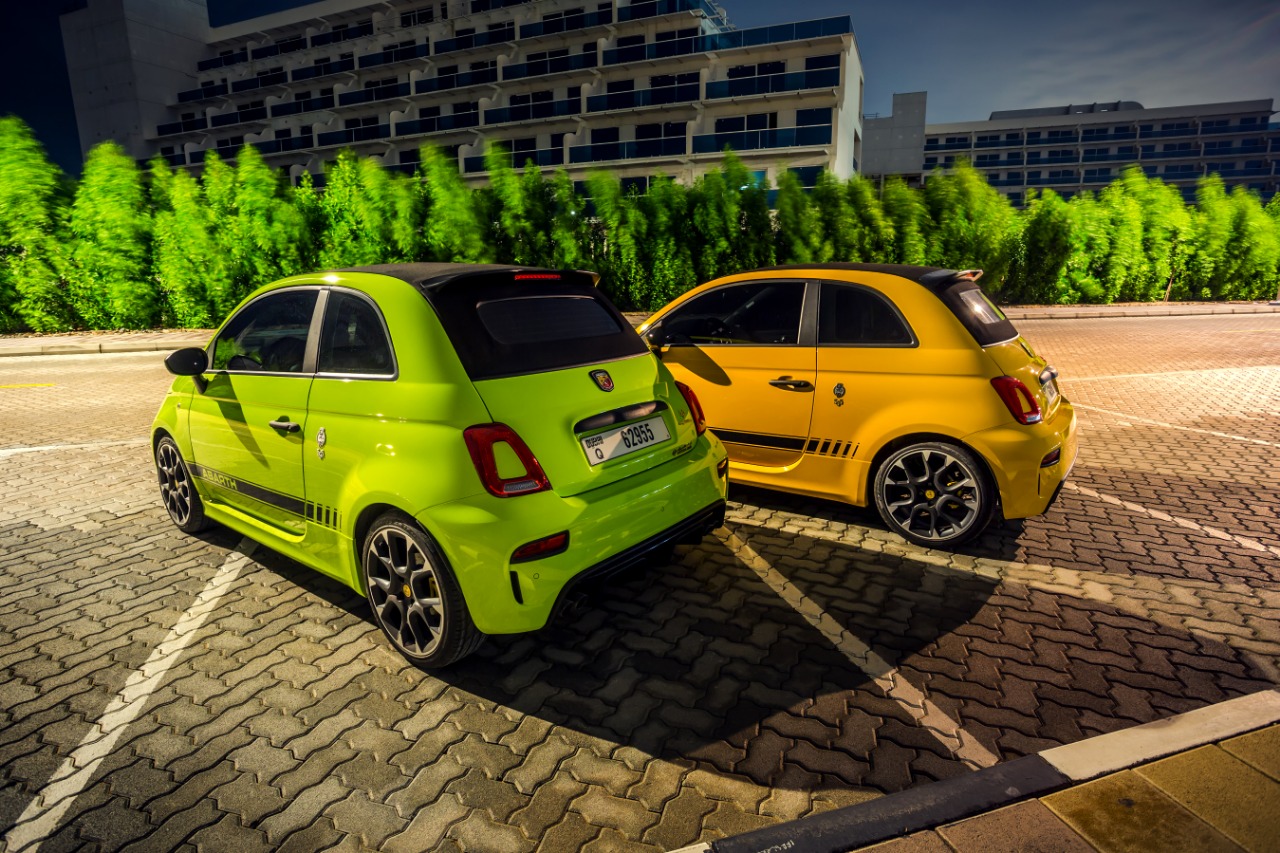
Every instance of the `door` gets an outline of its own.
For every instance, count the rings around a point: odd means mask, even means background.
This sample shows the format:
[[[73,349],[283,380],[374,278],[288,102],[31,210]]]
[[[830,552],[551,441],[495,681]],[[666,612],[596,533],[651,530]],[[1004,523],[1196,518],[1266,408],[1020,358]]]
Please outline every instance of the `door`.
[[[722,441],[733,461],[769,468],[786,468],[800,461],[809,434],[816,377],[816,359],[813,341],[801,331],[807,288],[805,281],[768,280],[729,284],[696,296],[661,320],[661,338],[669,347],[661,357],[676,378],[692,387],[698,396],[710,427]]]
[[[243,307],[224,327],[213,342],[205,390],[192,396],[189,424],[193,453],[192,473],[208,486],[212,501],[223,503],[281,531],[300,537],[305,531],[302,455],[308,399],[314,370],[313,323],[318,292],[315,288],[273,291]]]

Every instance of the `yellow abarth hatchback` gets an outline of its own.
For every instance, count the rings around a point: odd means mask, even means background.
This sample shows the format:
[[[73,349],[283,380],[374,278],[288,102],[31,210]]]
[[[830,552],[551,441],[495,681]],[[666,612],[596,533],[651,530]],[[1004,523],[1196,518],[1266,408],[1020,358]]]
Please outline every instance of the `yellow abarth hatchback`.
[[[695,389],[709,425],[728,450],[734,482],[876,507],[887,526],[911,541],[926,546],[953,546],[980,534],[993,518],[1018,519],[1045,512],[1060,492],[1076,456],[1077,439],[1075,411],[1058,390],[1055,370],[1039,357],[976,283],[982,273],[900,265],[813,264],[775,267],[728,276],[697,287],[657,312],[638,329],[675,377]]]

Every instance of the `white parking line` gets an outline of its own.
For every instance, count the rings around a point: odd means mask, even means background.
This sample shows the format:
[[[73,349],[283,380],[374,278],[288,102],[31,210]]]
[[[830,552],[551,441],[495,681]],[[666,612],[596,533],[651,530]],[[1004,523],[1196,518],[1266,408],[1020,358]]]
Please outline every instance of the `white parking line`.
[[[1075,408],[1097,412],[1120,418],[1124,420],[1150,424],[1166,428],[1202,434],[1260,445],[1275,447],[1280,447],[1280,443],[1226,433],[1218,431],[1206,430],[1178,425],[1123,413],[1079,403],[1073,403]]]
[[[191,641],[198,630],[248,562],[256,546],[251,540],[242,539],[235,551],[229,554],[221,567],[143,665],[129,677],[119,695],[115,697],[76,748],[53,775],[38,796],[34,798],[5,837],[9,853],[36,850],[45,839],[55,831],[78,795],[87,788],[96,770],[131,724],[140,716],[151,695]]]
[[[750,569],[865,674],[890,698],[902,705],[918,724],[932,732],[959,760],[975,769],[992,766],[999,762],[999,757],[988,750],[953,718],[924,696],[923,692],[898,673],[897,669],[838,623],[734,533],[725,534],[723,530],[716,534],[737,558]]]
[[[1150,378],[1233,371],[1239,368],[1202,368],[1175,371],[1140,373],[1119,374],[1083,377],[1070,376],[1065,378],[1071,383],[1120,379],[1143,378]],[[1272,370],[1280,368],[1280,365],[1254,365],[1243,369],[1254,370]]]
[[[1270,553],[1280,557],[1280,547],[1271,546],[1254,539],[1237,535],[1164,512],[1114,497],[1075,483],[1068,480],[1064,485],[1067,489],[1131,511],[1164,521],[1170,521],[1182,527],[1204,533],[1215,538],[1232,541],[1250,550]]]
[[[128,440],[95,442],[79,444],[68,444],[10,448],[0,449],[0,459],[20,454],[56,451],[93,449],[120,446],[139,446],[147,444],[149,440],[144,438]]]

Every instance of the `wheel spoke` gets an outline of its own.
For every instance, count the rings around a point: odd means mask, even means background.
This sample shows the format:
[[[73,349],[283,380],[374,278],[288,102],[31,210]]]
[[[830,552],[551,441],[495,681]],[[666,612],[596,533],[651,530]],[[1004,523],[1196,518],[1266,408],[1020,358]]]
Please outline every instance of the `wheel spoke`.
[[[934,448],[926,448],[909,452],[895,459],[884,475],[880,498],[888,514],[903,530],[926,540],[950,539],[965,532],[979,518],[981,506],[981,488],[975,472],[953,454]]]
[[[377,531],[372,537],[366,550],[365,563],[374,610],[387,634],[401,650],[413,656],[428,655],[439,645],[445,628],[445,609],[435,570],[423,549],[410,535],[398,527],[388,526]]]

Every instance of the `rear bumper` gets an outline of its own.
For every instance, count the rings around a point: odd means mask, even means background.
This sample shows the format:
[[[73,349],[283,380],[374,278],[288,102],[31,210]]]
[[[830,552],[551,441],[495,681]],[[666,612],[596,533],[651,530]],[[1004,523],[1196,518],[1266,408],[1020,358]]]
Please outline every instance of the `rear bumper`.
[[[551,491],[503,499],[485,493],[425,510],[416,518],[436,539],[451,563],[475,625],[486,634],[505,634],[537,630],[545,625],[569,584],[577,584],[581,575],[601,576],[628,568],[649,554],[698,531],[705,533],[711,520],[722,519],[727,481],[716,470],[726,453],[718,440],[708,432],[686,453],[656,467],[593,491],[565,497]],[[565,552],[513,565],[511,555],[519,546],[565,531],[570,535]]]
[[[1025,518],[1045,513],[1059,493],[1075,462],[1078,446],[1077,420],[1073,407],[1064,399],[1055,411],[1052,421],[1028,427],[1012,423],[968,436],[963,440],[982,454],[994,474],[1000,492],[1001,508],[1005,519]],[[1060,450],[1060,457],[1051,466],[1041,466],[1042,460],[1056,449]]]

